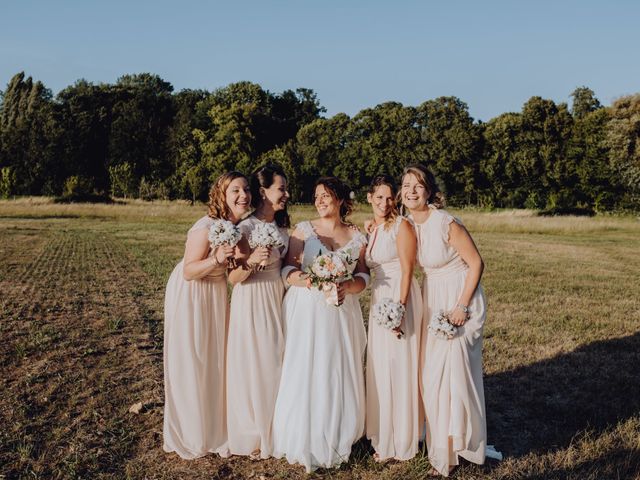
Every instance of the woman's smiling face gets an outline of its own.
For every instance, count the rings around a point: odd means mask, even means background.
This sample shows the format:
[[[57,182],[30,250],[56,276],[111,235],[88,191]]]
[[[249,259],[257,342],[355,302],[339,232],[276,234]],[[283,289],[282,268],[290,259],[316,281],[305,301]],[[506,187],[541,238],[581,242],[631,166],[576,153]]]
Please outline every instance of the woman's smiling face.
[[[340,203],[325,187],[324,185],[318,185],[315,190],[314,199],[314,203],[320,217],[328,217],[336,215],[339,215]]]
[[[251,204],[251,194],[249,184],[245,178],[240,177],[231,181],[225,192],[225,201],[232,214],[239,219],[249,211]]]
[[[427,203],[429,193],[425,187],[414,174],[408,173],[402,178],[401,197],[403,205],[410,210],[417,210],[423,208]]]

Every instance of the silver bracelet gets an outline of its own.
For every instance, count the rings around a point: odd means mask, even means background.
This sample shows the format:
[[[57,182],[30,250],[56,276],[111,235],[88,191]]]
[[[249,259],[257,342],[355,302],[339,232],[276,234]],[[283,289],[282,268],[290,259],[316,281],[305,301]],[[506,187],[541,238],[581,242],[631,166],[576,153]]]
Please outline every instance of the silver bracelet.
[[[468,314],[469,312],[469,307],[462,304],[457,304],[457,307],[461,309],[464,312],[462,313]]]

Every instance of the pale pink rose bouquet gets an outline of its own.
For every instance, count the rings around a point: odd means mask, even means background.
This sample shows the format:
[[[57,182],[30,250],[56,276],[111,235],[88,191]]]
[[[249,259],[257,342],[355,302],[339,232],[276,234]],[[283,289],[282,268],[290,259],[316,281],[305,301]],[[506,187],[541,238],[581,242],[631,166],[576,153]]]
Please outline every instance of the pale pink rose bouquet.
[[[308,266],[305,271],[312,286],[324,291],[327,297],[326,300],[329,305],[339,306],[337,295],[337,283],[339,283],[353,278],[349,268],[350,262],[348,255],[342,255],[336,252],[330,252],[323,254],[320,251],[318,255],[314,260],[312,264]]]
[[[224,245],[235,246],[241,240],[241,233],[239,228],[230,221],[222,219],[215,219],[211,225],[209,230],[208,237],[212,250],[219,246]],[[231,267],[235,269],[235,259],[229,257],[228,262]]]

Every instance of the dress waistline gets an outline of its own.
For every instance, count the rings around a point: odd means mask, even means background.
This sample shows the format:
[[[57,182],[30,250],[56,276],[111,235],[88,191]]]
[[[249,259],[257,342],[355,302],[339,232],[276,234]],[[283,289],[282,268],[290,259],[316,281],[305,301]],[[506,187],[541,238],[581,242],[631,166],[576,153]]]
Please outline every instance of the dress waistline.
[[[468,265],[459,257],[457,257],[448,263],[440,267],[432,268],[424,268],[424,272],[427,278],[437,277],[454,273],[463,272],[468,270]]]

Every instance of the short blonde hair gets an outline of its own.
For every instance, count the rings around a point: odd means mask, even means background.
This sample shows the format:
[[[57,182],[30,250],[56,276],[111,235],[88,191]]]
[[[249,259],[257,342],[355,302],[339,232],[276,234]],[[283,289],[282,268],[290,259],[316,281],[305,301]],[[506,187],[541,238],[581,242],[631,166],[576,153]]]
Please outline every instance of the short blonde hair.
[[[246,176],[240,172],[236,171],[231,171],[220,175],[213,184],[209,192],[208,211],[208,216],[215,219],[229,219],[231,212],[226,202],[226,191],[232,181],[239,178],[244,178],[248,184],[248,180]]]

